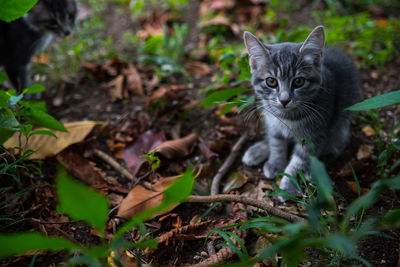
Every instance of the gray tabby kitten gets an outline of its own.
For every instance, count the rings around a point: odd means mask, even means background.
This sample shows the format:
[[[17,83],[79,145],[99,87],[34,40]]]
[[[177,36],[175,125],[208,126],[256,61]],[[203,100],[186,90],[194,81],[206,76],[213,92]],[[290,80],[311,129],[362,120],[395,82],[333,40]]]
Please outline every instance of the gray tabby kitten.
[[[248,32],[244,32],[244,40],[249,56],[252,78],[252,84],[260,104],[266,129],[266,137],[249,148],[241,159],[247,166],[255,166],[265,161],[263,168],[264,175],[268,178],[275,178],[278,173],[284,172],[296,178],[296,172],[301,171],[309,178],[309,155],[314,153],[318,156],[327,155],[338,156],[344,149],[350,137],[350,126],[353,112],[343,110],[359,101],[358,72],[352,61],[340,51],[324,47],[325,40],[323,26],[317,26],[303,43],[283,43],[271,45],[264,45],[255,36]],[[280,182],[280,188],[292,195],[299,195],[298,190],[285,175]],[[303,140],[309,139],[315,146],[316,151],[312,151],[308,145],[303,145]]]
[[[19,91],[28,87],[30,82],[29,71],[31,60],[35,53],[42,49],[50,42],[54,35],[63,36],[69,35],[73,29],[76,20],[77,8],[75,0],[39,0],[35,6],[23,17],[9,23],[0,21],[0,66],[4,67],[13,86]]]

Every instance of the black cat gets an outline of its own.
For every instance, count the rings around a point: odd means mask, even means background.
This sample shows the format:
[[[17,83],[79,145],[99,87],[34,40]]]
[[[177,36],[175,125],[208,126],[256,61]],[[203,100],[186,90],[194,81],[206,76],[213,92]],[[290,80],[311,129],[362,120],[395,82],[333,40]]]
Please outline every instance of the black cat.
[[[39,0],[35,6],[24,16],[12,22],[8,23],[0,21],[0,66],[3,66],[12,84],[19,92],[30,85],[30,80],[29,71],[32,58],[36,52],[45,48],[52,39],[54,35],[63,36],[69,35],[73,29],[75,23],[77,11],[77,6],[75,0]]]

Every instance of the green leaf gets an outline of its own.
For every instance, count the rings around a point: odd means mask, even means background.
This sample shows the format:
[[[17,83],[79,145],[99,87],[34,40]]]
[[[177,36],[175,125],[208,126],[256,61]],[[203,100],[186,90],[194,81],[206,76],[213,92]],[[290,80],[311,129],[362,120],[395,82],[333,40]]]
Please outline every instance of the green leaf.
[[[27,109],[24,114],[25,114],[25,119],[29,122],[33,124],[33,125],[40,126],[54,130],[65,132],[67,132],[67,131],[63,124],[45,112],[39,109],[33,108],[29,109]]]
[[[83,220],[96,229],[104,235],[104,228],[107,220],[108,208],[106,197],[95,191],[91,188],[71,178],[66,172],[65,168],[59,168],[57,177],[56,186],[59,203],[56,210],[60,213],[65,213],[74,220]]]
[[[346,110],[358,111],[365,110],[374,109],[392,105],[396,104],[400,104],[400,90],[396,90],[398,91],[395,91],[384,94],[367,99],[350,107],[346,108]]]
[[[6,141],[18,130],[19,122],[15,119],[14,114],[11,109],[5,108],[1,108],[0,106],[0,144],[2,144]]]
[[[32,94],[39,93],[45,91],[45,87],[43,85],[39,84],[33,84],[31,85],[27,88],[23,90],[23,94]]]
[[[28,136],[32,129],[32,125],[30,124],[20,124],[19,127],[21,133],[26,137],[28,137]]]
[[[326,246],[340,251],[346,255],[349,256],[357,255],[357,252],[355,247],[351,240],[347,237],[342,235],[331,235],[326,238],[325,242],[324,242]]]
[[[14,115],[13,111],[7,108],[0,108],[0,127],[11,128],[17,128],[19,124]]]
[[[25,14],[36,4],[37,0],[17,0],[19,1],[11,0],[1,0],[0,3],[0,20],[7,21],[5,22],[10,22],[21,17]]]
[[[10,97],[4,90],[0,90],[0,108],[7,108],[8,106],[8,102],[10,98]]]
[[[374,183],[370,191],[353,201],[348,207],[345,213],[344,219],[342,223],[342,228],[346,228],[351,217],[357,213],[362,209],[366,209],[373,205],[378,198],[380,193],[382,189],[382,183],[383,182],[379,181]]]
[[[312,180],[315,184],[318,192],[318,197],[322,197],[322,200],[328,201],[328,202],[332,200],[332,195],[333,189],[331,181],[324,165],[324,164],[315,157],[310,155],[310,159],[311,171]]]
[[[0,84],[3,84],[7,79],[8,81],[8,77],[5,71],[0,71]]]
[[[395,210],[391,210],[385,214],[381,221],[381,224],[383,224],[391,228],[396,228],[400,226],[400,209],[393,209]]]
[[[175,181],[164,191],[164,195],[163,202],[170,203],[177,203],[184,202],[190,195],[193,189],[194,181],[194,177],[191,170],[187,169],[183,176]]]
[[[1,246],[0,253],[0,259],[8,257],[38,250],[58,251],[67,249],[72,250],[82,250],[82,248],[66,239],[55,237],[47,237],[40,234],[41,233],[33,232],[31,233],[5,234],[0,234],[0,242]]]
[[[220,103],[222,103],[228,100],[234,96],[238,95],[250,89],[246,88],[242,88],[238,87],[240,88],[235,88],[222,90],[216,91],[207,96],[204,100],[204,101],[199,105],[203,107],[214,106]]]
[[[55,138],[57,138],[57,137],[53,132],[46,130],[37,130],[33,132],[30,135],[30,136],[42,134],[43,135],[47,135],[51,136]]]

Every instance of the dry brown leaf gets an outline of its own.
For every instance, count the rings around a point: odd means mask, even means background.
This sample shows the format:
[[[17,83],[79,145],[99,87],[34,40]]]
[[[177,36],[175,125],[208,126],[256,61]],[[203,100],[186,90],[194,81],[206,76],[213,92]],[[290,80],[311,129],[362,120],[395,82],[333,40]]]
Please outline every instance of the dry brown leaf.
[[[47,157],[53,156],[57,154],[72,144],[77,143],[83,141],[93,128],[96,125],[102,124],[102,122],[88,121],[81,121],[77,122],[73,122],[65,123],[64,126],[69,132],[63,132],[53,131],[57,136],[57,138],[47,135],[34,135],[29,138],[29,142],[26,147],[24,147],[26,140],[24,136],[20,136],[19,132],[15,133],[4,145],[5,148],[10,149],[22,146],[27,149],[37,151],[31,155],[28,159],[43,159]],[[42,127],[35,130],[44,130]],[[20,138],[21,140],[21,145],[20,142]]]
[[[269,198],[264,197],[269,193],[273,191],[272,189],[271,191],[271,185],[263,180],[260,180],[257,186],[251,183],[246,184],[241,195],[264,201],[273,206],[273,201]],[[257,212],[258,208],[250,206],[247,206],[247,209]]]
[[[153,192],[147,189],[140,185],[138,185],[131,190],[121,203],[118,211],[117,216],[122,218],[129,219],[136,215],[137,215],[144,211],[155,207],[161,204],[163,197],[163,193],[170,184],[178,178],[182,176],[178,176],[168,177],[164,178],[152,186]],[[153,218],[159,214],[155,214],[150,218]],[[173,206],[170,210],[174,208]]]
[[[196,134],[191,134],[187,136],[186,137],[174,140],[164,142],[156,147],[153,151],[157,151],[157,154],[160,154],[166,158],[171,159],[175,158],[184,157],[188,155],[192,152],[196,142],[197,138]]]
[[[132,175],[136,175],[139,170],[140,169],[145,158],[142,157],[142,155],[148,153],[163,142],[165,139],[164,132],[158,132],[154,130],[148,130],[142,134],[128,147],[123,150],[122,154],[128,168]]]
[[[357,159],[360,160],[365,158],[369,158],[371,155],[373,151],[372,150],[371,146],[369,146],[365,144],[364,144],[360,146],[357,153]]]
[[[106,84],[106,89],[107,87],[110,99],[110,102],[114,102],[117,100],[123,99],[123,88],[124,76],[122,75],[118,75],[116,78]]]
[[[229,176],[225,181],[224,183],[222,192],[225,194],[230,192],[235,189],[241,188],[243,185],[247,183],[248,179],[248,178],[245,174],[238,172],[234,172],[229,175]]]
[[[185,68],[189,75],[191,76],[198,77],[202,77],[207,75],[211,73],[211,71],[208,65],[204,63],[197,61],[190,61],[185,64]]]
[[[128,90],[141,96],[145,95],[144,94],[142,82],[141,78],[138,72],[135,67],[131,64],[128,64],[127,68],[123,69],[122,72],[124,76],[125,74],[126,80],[126,85]]]
[[[151,102],[157,99],[163,99],[168,98],[169,95],[175,93],[173,92],[186,89],[186,85],[167,85],[169,86],[164,86],[157,89],[151,96],[148,100],[150,102]]]
[[[347,184],[352,191],[353,192],[356,194],[358,194],[357,186],[355,181],[347,181]],[[360,194],[362,195],[369,192],[371,190],[368,188],[360,187]]]
[[[362,130],[366,136],[371,136],[375,134],[375,130],[369,125],[368,125],[364,127],[363,126]]]
[[[33,61],[34,63],[47,64],[50,62],[50,56],[48,54],[44,53],[41,53],[37,55],[33,58]]]
[[[100,169],[96,167],[94,163],[89,161],[84,158],[79,154],[74,152],[70,149],[66,149],[56,156],[56,159],[72,174],[77,178],[84,182],[101,191],[105,192],[109,191],[113,191],[125,194],[129,191],[115,180],[115,179],[107,177]]]

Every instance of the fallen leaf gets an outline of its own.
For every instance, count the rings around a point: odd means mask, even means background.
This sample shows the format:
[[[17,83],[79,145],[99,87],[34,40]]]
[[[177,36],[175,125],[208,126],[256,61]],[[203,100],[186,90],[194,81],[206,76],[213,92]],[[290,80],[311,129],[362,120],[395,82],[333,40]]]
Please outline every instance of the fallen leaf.
[[[233,126],[234,125],[230,125],[228,126],[221,126],[217,127],[217,136],[220,138],[233,137],[239,135],[237,127]]]
[[[148,130],[137,138],[132,145],[126,148],[122,153],[127,166],[131,173],[135,176],[137,172],[138,172],[140,168],[140,164],[144,159],[142,155],[150,152],[164,141],[165,141],[165,137],[163,132],[158,132],[154,130]]]
[[[191,134],[187,136],[186,137],[174,140],[164,142],[153,149],[152,151],[156,151],[157,154],[159,154],[168,159],[172,159],[177,158],[184,157],[188,155],[193,151],[197,138],[196,134]]]
[[[64,132],[52,131],[56,134],[57,138],[47,135],[34,135],[29,138],[29,142],[25,147],[26,139],[21,133],[17,132],[4,144],[4,148],[11,149],[15,147],[23,147],[26,149],[37,151],[31,155],[28,159],[43,159],[47,157],[53,156],[57,154],[69,146],[75,143],[78,143],[84,140],[91,131],[95,125],[103,124],[102,122],[88,121],[80,121],[78,122],[73,122],[65,123],[64,126],[69,132]],[[36,130],[44,130],[43,128],[39,128]]]
[[[135,186],[122,201],[118,211],[117,216],[125,219],[129,219],[137,215],[146,210],[148,210],[157,206],[160,205],[163,199],[163,193],[171,183],[181,176],[180,174],[179,176],[167,177],[162,179],[158,182],[152,186],[153,192],[147,189],[140,185]],[[151,219],[157,216],[161,214],[154,214]],[[172,210],[176,205],[170,209],[168,210]],[[166,213],[166,211],[162,213]]]
[[[223,190],[222,190],[224,194],[228,193],[235,189],[241,188],[243,185],[247,183],[248,179],[248,177],[242,173],[238,172],[232,172],[226,180],[223,186]]]
[[[213,158],[217,158],[218,156],[218,154],[212,151],[211,152],[210,146],[204,143],[200,143],[199,146],[200,150],[205,157],[209,160]]]
[[[123,99],[123,88],[124,76],[122,75],[118,75],[116,78],[109,82],[105,85],[108,90],[109,95],[110,99],[110,103],[111,101],[112,103],[118,100]]]
[[[205,76],[211,73],[211,71],[208,65],[204,63],[197,61],[190,61],[185,64],[185,68],[189,75],[192,76],[197,77],[197,78]]]
[[[77,178],[84,182],[101,191],[106,192],[110,190],[113,191],[125,194],[129,191],[115,180],[108,180],[105,174],[103,173],[97,168],[87,160],[77,153],[74,152],[68,149],[57,155],[56,159],[72,174]]]
[[[357,185],[355,181],[347,181],[347,184],[352,191],[353,192],[356,194],[358,194]],[[360,194],[362,195],[369,192],[371,190],[368,188],[360,187]]]
[[[371,146],[364,144],[360,146],[357,153],[357,159],[360,160],[365,158],[369,158],[371,155],[373,151],[372,150]]]
[[[33,58],[33,62],[35,63],[44,64],[48,64],[50,61],[50,56],[48,54],[44,53],[41,53],[37,55]]]
[[[218,26],[223,26],[227,27],[236,35],[240,34],[240,27],[236,24],[231,22],[228,18],[224,16],[219,15],[203,21],[202,20],[201,27]]]
[[[380,28],[386,28],[388,25],[387,20],[383,19],[377,19],[376,21],[375,19],[375,24]]]
[[[224,156],[230,153],[231,149],[231,147],[230,143],[224,140],[220,139],[216,139],[211,142],[210,147],[211,151],[218,153],[220,155]]]
[[[112,140],[108,141],[108,146],[111,152],[112,151],[114,153],[115,157],[119,159],[123,159],[122,151],[125,149],[126,145],[125,143],[120,143],[115,141],[115,140]]]
[[[197,224],[201,222],[201,216],[200,214],[196,214],[196,215],[191,218],[193,219],[191,219],[189,224],[192,225],[193,225]]]
[[[185,85],[167,85],[169,86],[164,86],[159,88],[153,93],[149,99],[149,102],[151,102],[157,99],[166,99],[176,91],[187,89]]]
[[[260,200],[264,201],[273,206],[273,204],[272,199],[264,197],[270,192],[272,192],[270,184],[264,181],[265,180],[260,180],[256,187],[253,183],[249,183],[245,186],[241,195]],[[258,212],[258,208],[250,206],[246,207],[254,212]]]
[[[366,136],[371,136],[375,134],[375,130],[369,125],[368,125],[364,127],[363,126],[362,130]]]
[[[127,68],[122,69],[122,74],[125,76],[126,80],[126,86],[128,90],[141,96],[144,96],[144,94],[142,82],[141,78],[138,72],[135,67],[131,64],[128,64]]]

